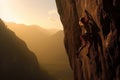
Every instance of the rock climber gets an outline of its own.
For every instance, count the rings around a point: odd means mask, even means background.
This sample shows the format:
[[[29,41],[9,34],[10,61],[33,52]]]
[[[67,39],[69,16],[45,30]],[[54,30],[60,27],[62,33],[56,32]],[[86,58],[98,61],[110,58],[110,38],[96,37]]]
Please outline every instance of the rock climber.
[[[82,17],[80,20],[83,25],[84,29],[85,27],[86,33],[85,33],[80,36],[81,42],[82,40],[82,45],[79,49],[79,54],[80,52],[87,44],[87,42],[91,42],[90,43],[89,49],[91,46],[93,42],[94,47],[98,54],[99,50],[98,52],[98,46],[99,44],[102,54],[103,52],[102,43],[101,38],[99,34],[100,30],[95,22],[92,17],[88,12],[89,11],[85,10],[86,16]],[[77,55],[79,55],[78,53]]]

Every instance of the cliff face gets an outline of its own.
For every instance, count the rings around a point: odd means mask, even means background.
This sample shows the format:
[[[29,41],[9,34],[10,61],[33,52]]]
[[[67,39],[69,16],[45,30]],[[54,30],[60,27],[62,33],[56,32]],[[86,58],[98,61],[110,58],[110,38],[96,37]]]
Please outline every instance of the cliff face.
[[[59,15],[64,28],[64,36],[65,34],[64,41],[65,47],[69,58],[70,64],[71,67],[74,73],[74,80],[115,80],[113,79],[118,80],[120,79],[120,51],[119,53],[120,47],[120,36],[118,32],[119,30],[120,32],[120,21],[119,23],[120,15],[120,1],[118,0],[56,0],[57,7]],[[80,17],[85,15],[84,10],[86,9],[92,16],[92,17],[98,26],[100,30],[100,34],[99,32],[100,38],[98,39],[102,41],[102,46],[101,46],[97,45],[97,48],[92,45],[91,47],[88,45],[80,52],[80,54],[79,58],[77,58],[76,53],[78,50],[81,44],[79,37],[81,34],[81,29],[79,25],[79,19]],[[103,49],[101,52],[100,48],[102,47]],[[96,49],[98,49],[98,53],[97,51]],[[89,47],[91,48],[89,49],[88,49]]]
[[[54,80],[41,68],[40,67],[36,57],[27,47],[25,43],[14,34],[11,30],[7,29],[7,28],[1,19],[0,20],[0,80]]]

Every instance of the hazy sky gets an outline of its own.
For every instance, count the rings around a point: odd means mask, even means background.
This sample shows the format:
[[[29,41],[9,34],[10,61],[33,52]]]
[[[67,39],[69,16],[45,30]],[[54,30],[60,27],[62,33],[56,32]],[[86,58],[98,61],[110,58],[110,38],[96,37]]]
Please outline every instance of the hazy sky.
[[[62,25],[60,21],[59,16],[57,12],[55,1],[56,0],[0,0],[0,18],[1,18],[6,21],[9,22],[13,22],[26,24],[28,25],[35,24],[45,28],[55,28],[62,29]]]

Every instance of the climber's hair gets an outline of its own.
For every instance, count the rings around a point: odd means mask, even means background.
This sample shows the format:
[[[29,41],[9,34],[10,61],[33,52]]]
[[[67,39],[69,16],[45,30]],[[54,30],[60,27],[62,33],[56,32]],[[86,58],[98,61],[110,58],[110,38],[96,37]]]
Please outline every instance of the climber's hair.
[[[85,18],[83,17],[79,20],[83,23],[85,22]]]

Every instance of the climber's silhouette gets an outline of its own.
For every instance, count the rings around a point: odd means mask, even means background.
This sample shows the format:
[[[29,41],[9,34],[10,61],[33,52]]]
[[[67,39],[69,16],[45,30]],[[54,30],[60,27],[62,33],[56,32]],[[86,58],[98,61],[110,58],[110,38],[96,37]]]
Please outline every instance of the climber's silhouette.
[[[80,35],[80,39],[82,43],[82,44],[79,49],[78,52],[77,56],[78,54],[79,56],[79,51],[80,53],[82,49],[83,49],[89,42],[91,47],[92,41],[91,42],[92,38],[91,30],[88,24],[89,20],[87,17],[82,17],[80,20],[81,23],[82,21],[83,26],[80,25],[82,29],[83,27],[85,28],[83,29],[82,30],[82,34]],[[84,30],[84,31],[83,32],[83,30]]]
[[[80,35],[80,39],[82,43],[82,45],[79,48],[78,52],[77,52],[77,56],[79,56],[79,54],[83,48],[87,46],[88,43],[90,43],[90,47],[92,43],[92,34],[90,33],[91,31],[90,31],[89,27],[85,27],[89,25],[85,25],[86,23],[88,23],[89,20],[87,17],[82,17],[80,20],[80,21],[79,21],[80,23],[79,23],[82,30],[82,34]],[[83,22],[81,23],[81,22]],[[85,24],[84,24],[85,23]],[[83,25],[82,25],[83,24]]]
[[[82,45],[79,49],[79,54],[80,52],[87,44],[88,41],[90,43],[89,50],[92,44],[94,45],[94,48],[98,54],[99,50],[98,52],[98,46],[99,44],[102,53],[103,53],[102,42],[100,36],[98,32],[100,32],[100,30],[95,22],[92,17],[88,12],[89,11],[85,10],[86,16],[81,18],[81,20],[80,20],[83,24],[86,31],[86,33],[81,36],[81,40],[83,44]],[[79,55],[78,53],[77,55]]]

